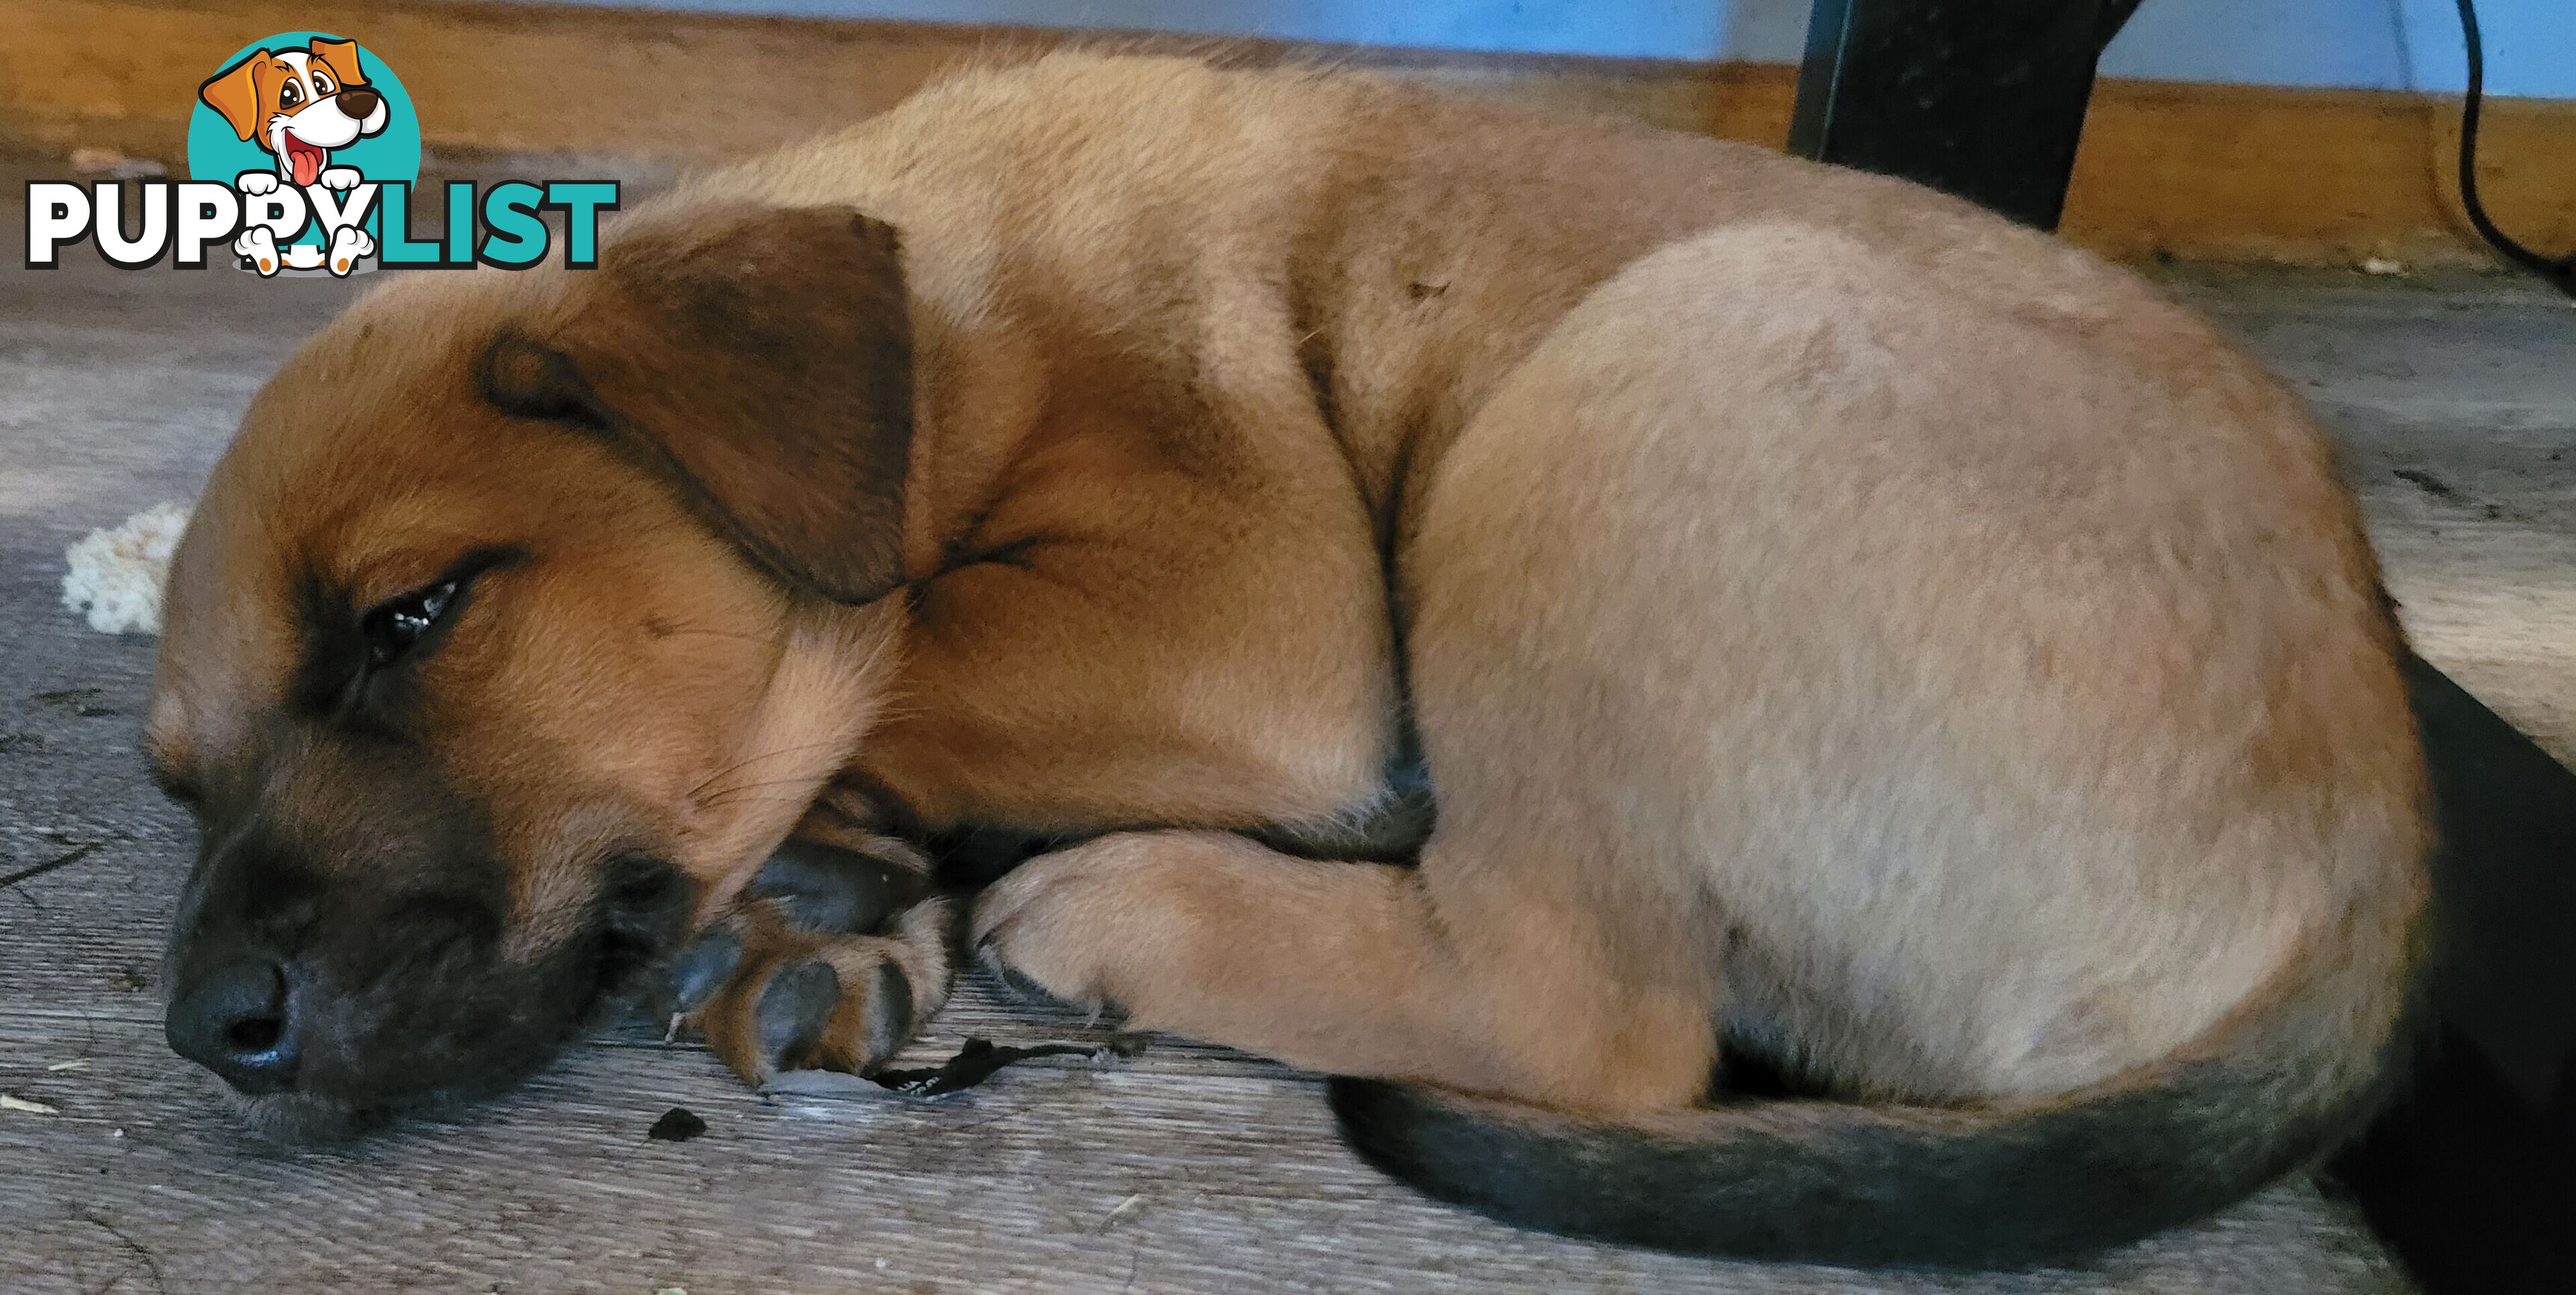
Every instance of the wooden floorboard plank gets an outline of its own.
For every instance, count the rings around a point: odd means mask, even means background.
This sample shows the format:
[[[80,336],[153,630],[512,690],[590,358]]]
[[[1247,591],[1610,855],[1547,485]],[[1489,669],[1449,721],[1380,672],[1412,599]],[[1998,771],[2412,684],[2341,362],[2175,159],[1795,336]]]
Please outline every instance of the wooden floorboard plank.
[[[2419,651],[2565,763],[2576,759],[2576,494],[2576,313],[2566,298],[2528,279],[2449,275],[2397,280],[2271,272],[2200,272],[2175,284],[2181,295],[2209,312],[2305,391],[2335,433],[2402,618]]]
[[[939,1105],[886,1097],[763,1101],[722,1077],[699,1051],[581,1048],[541,1080],[456,1122],[424,1124],[344,1150],[278,1153],[245,1146],[209,1080],[174,1062],[149,1023],[74,1024],[0,1013],[9,1044],[0,1089],[57,1106],[56,1115],[0,1112],[0,1220],[0,1290],[89,1290],[146,1251],[172,1291],[690,1289],[1121,1290],[1317,1289],[1362,1291],[1695,1289],[1774,1292],[2002,1292],[2236,1290],[2395,1291],[2405,1288],[2343,1209],[2303,1183],[2281,1187],[2213,1221],[2118,1253],[2094,1271],[1942,1280],[1692,1260],[1519,1233],[1416,1198],[1358,1165],[1335,1143],[1314,1081],[1284,1075],[1173,1075],[1120,1064],[1034,1063]],[[682,1145],[647,1141],[643,1131],[670,1104],[684,1104],[708,1120],[707,1134]],[[55,1073],[40,1066],[77,1057],[87,1069]]]

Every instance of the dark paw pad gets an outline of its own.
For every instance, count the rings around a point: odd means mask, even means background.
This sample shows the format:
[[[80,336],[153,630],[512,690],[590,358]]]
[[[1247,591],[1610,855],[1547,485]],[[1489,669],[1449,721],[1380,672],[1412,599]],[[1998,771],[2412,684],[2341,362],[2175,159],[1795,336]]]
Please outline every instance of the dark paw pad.
[[[738,1074],[757,1086],[787,1072],[821,1070],[866,1073],[886,1061],[946,999],[951,980],[950,911],[944,899],[898,865],[847,850],[798,847],[774,857],[738,905],[671,961],[659,999],[673,1039],[694,1031]],[[883,934],[815,928],[844,922],[885,928]]]
[[[890,961],[876,966],[874,987],[865,1006],[860,1054],[869,1066],[888,1057],[910,1036],[914,1025],[914,997],[909,979]]]
[[[754,1011],[758,1050],[765,1069],[772,1071],[811,1068],[842,994],[838,975],[831,966],[820,961],[803,961],[777,970],[762,989]]]

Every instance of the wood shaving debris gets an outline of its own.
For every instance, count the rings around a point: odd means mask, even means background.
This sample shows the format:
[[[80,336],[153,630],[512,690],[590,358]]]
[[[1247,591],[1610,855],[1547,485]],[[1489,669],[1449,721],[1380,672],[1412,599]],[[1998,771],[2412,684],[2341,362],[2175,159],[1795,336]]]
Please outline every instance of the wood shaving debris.
[[[59,1108],[49,1102],[22,1097],[11,1094],[0,1093],[0,1110],[14,1111],[29,1114],[50,1115],[59,1113]]]
[[[132,516],[117,528],[95,530],[67,550],[61,601],[71,612],[84,613],[91,628],[102,633],[159,633],[162,591],[171,555],[190,515],[186,506],[169,501]]]
[[[50,1072],[60,1072],[83,1071],[89,1069],[91,1063],[86,1059],[74,1059],[50,1064],[45,1068]]]

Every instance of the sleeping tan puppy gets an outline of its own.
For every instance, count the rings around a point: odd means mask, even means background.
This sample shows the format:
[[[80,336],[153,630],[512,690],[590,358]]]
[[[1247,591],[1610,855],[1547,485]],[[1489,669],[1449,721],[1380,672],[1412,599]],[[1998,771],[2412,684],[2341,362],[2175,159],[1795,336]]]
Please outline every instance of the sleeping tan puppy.
[[[1430,1191],[1532,1225],[1709,1252],[1875,1263],[2020,1264],[2075,1254],[2209,1211],[2305,1161],[2365,1113],[2395,1055],[2428,851],[2424,781],[2373,562],[2318,428],[2287,389],[2129,274],[1925,190],[1711,141],[1457,102],[1367,79],[1066,55],[953,80],[850,132],[712,176],[626,217],[597,271],[406,276],[309,342],[255,401],[178,554],[150,753],[207,828],[173,948],[172,1042],[228,1078],[269,1127],[338,1132],[524,1076],[639,972],[665,966],[669,1007],[745,1075],[879,1064],[946,995],[952,916],[981,956],[1037,992],[1341,1076],[1334,1103],[1360,1152]],[[971,830],[1061,840],[955,913],[913,845]],[[1704,1104],[1731,1057],[1762,1058],[1834,1100]]]

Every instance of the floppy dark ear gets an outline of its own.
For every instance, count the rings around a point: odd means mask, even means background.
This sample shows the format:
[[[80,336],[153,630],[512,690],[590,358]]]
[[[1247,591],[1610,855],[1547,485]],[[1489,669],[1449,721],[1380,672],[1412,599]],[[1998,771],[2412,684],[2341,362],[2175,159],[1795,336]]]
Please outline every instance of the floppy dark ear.
[[[911,346],[899,250],[893,228],[844,208],[744,208],[693,216],[622,237],[606,248],[597,271],[576,275],[557,312],[500,336],[484,354],[480,376],[486,395],[508,413],[558,420],[604,439],[669,482],[694,511],[783,581],[836,602],[859,603],[882,597],[904,582],[901,539],[904,483],[912,429]]]

